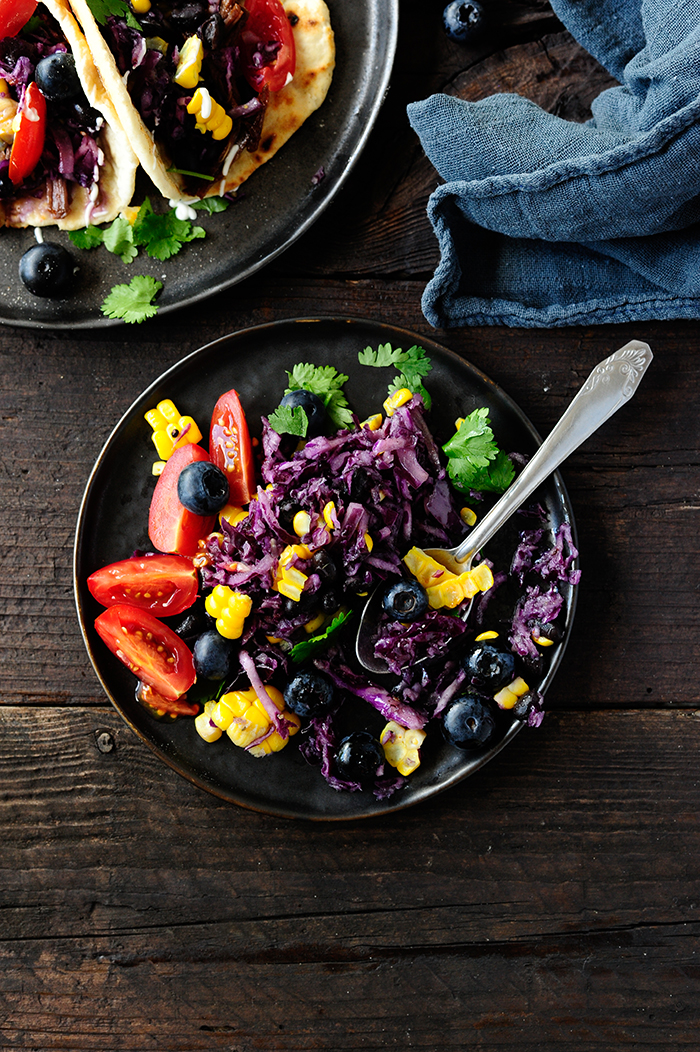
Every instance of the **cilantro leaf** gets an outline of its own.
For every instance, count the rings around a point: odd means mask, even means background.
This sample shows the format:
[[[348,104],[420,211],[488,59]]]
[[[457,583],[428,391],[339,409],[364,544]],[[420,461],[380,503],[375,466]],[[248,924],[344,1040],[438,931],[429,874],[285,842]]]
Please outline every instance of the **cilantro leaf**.
[[[120,318],[129,323],[137,323],[155,315],[158,308],[152,301],[155,296],[163,287],[162,283],[149,275],[136,275],[129,284],[121,284],[114,287],[106,298],[101,307],[102,312],[109,318]]]
[[[503,492],[513,480],[515,472],[511,461],[498,447],[491,427],[487,408],[478,408],[466,417],[457,431],[442,448],[448,457],[447,472],[456,488],[464,492],[471,490],[497,492]]]
[[[158,214],[153,211],[150,201],[147,197],[140,209],[133,227],[134,244],[145,248],[148,255],[161,261],[167,260],[179,252],[183,244],[194,239],[205,237],[205,230],[201,227],[193,227],[189,220],[178,218],[174,210]]]
[[[289,393],[294,390],[305,389],[317,395],[323,402],[329,418],[336,428],[350,427],[354,416],[348,407],[348,403],[343,391],[343,385],[348,381],[348,376],[340,373],[332,366],[319,367],[308,363],[301,363],[294,366],[293,370],[288,373],[289,385],[285,393]]]
[[[423,399],[426,409],[430,410],[432,402],[431,397],[422,381],[432,368],[431,361],[422,347],[415,345],[404,352],[401,348],[393,348],[390,343],[379,345],[376,352],[369,346],[357,355],[360,364],[376,367],[398,366],[401,370],[389,386],[389,394],[406,387],[415,394],[420,394]]]
[[[215,214],[226,210],[229,206],[230,202],[219,196],[210,196],[191,203],[191,207],[197,210],[201,210],[205,211],[209,214]]]
[[[101,228],[91,224],[87,227],[69,232],[69,237],[72,243],[78,248],[82,250],[89,250],[97,247],[103,243],[103,232]]]
[[[135,29],[142,33],[142,28],[134,16],[131,8],[127,0],[87,0],[88,6],[99,25],[105,25],[109,16],[123,17],[126,21],[127,25]]]
[[[323,632],[313,636],[294,645],[289,652],[293,662],[300,663],[316,653],[327,645],[332,637],[348,620],[353,615],[351,610],[339,612],[332,620],[327,629]]]
[[[308,428],[308,417],[302,406],[289,407],[280,405],[268,418],[268,422],[274,431],[280,434],[289,434],[305,438]]]
[[[134,242],[134,236],[133,227],[126,218],[119,216],[103,232],[103,243],[109,251],[119,256],[125,264],[131,263],[138,254],[138,250]]]

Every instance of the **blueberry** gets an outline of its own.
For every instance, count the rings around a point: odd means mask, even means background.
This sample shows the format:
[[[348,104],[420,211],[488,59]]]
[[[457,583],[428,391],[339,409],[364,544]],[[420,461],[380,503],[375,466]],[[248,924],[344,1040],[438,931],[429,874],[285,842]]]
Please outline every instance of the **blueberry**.
[[[231,641],[223,637],[217,630],[213,629],[205,632],[199,636],[194,645],[193,650],[194,665],[198,676],[211,680],[224,680],[229,673],[231,661],[232,649]]]
[[[307,671],[299,673],[293,677],[285,687],[283,694],[286,707],[299,716],[308,718],[320,715],[327,711],[332,704],[334,692],[331,682],[319,673]]]
[[[52,243],[41,243],[33,246],[24,253],[19,262],[19,276],[29,291],[40,297],[60,297],[67,294],[73,282],[75,270],[75,265],[72,257],[68,251],[60,246]]]
[[[311,572],[319,575],[323,583],[331,583],[335,581],[338,573],[336,564],[330,555],[322,549],[317,549],[310,560]]]
[[[79,94],[82,90],[73,55],[67,52],[55,52],[37,62],[35,70],[35,81],[48,101],[63,101],[73,98]]]
[[[515,658],[512,653],[488,643],[476,643],[464,656],[462,660],[463,667],[475,685],[484,690],[495,693],[504,685],[512,681],[515,667]]]
[[[339,744],[335,757],[335,765],[338,776],[344,780],[363,784],[371,781],[377,776],[378,768],[384,763],[384,756],[381,747],[375,738],[368,731],[356,731],[345,737]]]
[[[384,593],[382,603],[385,613],[392,619],[409,622],[420,619],[428,609],[428,599],[426,591],[417,581],[409,580],[402,580],[389,586]]]
[[[472,0],[468,2],[460,2],[454,0],[445,7],[443,14],[443,22],[446,33],[453,40],[459,43],[464,43],[479,33],[483,27],[484,11],[480,4]]]
[[[229,500],[229,484],[226,474],[219,468],[208,461],[196,461],[187,465],[181,472],[178,478],[178,498],[184,507],[195,514],[206,516],[212,515],[221,510]]]
[[[443,735],[449,743],[465,751],[479,752],[492,744],[498,735],[498,722],[494,705],[487,699],[474,694],[467,694],[459,697],[453,701],[445,711],[442,718]]]
[[[300,406],[306,414],[308,421],[306,437],[311,438],[322,434],[326,425],[327,416],[324,403],[318,396],[307,390],[299,389],[285,394],[280,404],[291,409]]]

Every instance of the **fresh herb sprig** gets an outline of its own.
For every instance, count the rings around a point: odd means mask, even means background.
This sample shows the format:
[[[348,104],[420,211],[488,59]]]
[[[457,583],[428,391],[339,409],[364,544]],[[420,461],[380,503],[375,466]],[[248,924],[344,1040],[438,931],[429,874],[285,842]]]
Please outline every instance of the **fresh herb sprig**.
[[[137,275],[127,284],[121,284],[114,287],[106,298],[101,307],[102,312],[109,318],[121,319],[128,323],[138,323],[157,314],[158,307],[153,301],[158,292],[163,288],[163,283],[149,275]]]
[[[109,251],[118,256],[126,264],[130,263],[137,257],[139,248],[143,248],[150,257],[165,261],[178,253],[184,244],[207,235],[203,227],[193,225],[189,219],[180,219],[173,208],[163,213],[154,212],[150,199],[146,197],[132,223],[126,216],[119,216],[110,224],[103,228],[92,225],[70,233],[71,242],[81,249],[92,249],[102,245]],[[212,204],[205,209],[210,212],[224,210]]]
[[[463,492],[473,491],[502,493],[512,483],[516,471],[510,459],[498,446],[490,422],[488,408],[478,408],[465,418],[454,435],[442,447],[448,458],[447,472],[455,488]]]
[[[427,410],[431,408],[431,396],[422,382],[433,366],[423,347],[414,345],[404,352],[401,348],[393,348],[390,343],[379,345],[376,351],[369,347],[358,353],[359,364],[375,367],[397,367],[401,370],[389,386],[389,395],[403,388],[411,390],[415,394],[420,394]]]
[[[87,4],[95,19],[99,25],[105,25],[110,16],[120,17],[124,18],[128,26],[133,29],[143,32],[142,28],[134,16],[133,12],[129,3],[125,0],[87,0]]]
[[[340,373],[332,366],[319,367],[309,363],[299,363],[293,367],[292,371],[287,371],[288,383],[285,394],[298,390],[306,390],[316,395],[323,403],[330,422],[337,428],[351,427],[353,420],[353,415],[348,406],[343,387],[349,376]],[[268,418],[269,425],[280,434],[287,433],[301,437],[307,436],[308,418],[302,407],[291,408],[280,406]]]

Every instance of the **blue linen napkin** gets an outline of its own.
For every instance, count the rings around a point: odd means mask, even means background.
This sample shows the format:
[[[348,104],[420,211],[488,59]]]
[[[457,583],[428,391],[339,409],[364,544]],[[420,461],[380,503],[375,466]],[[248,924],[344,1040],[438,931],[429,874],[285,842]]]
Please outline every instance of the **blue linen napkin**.
[[[493,324],[538,327],[639,320],[700,317],[700,0],[681,0],[677,6],[667,0],[552,0],[552,8],[571,33],[620,83],[600,94],[591,107],[592,118],[581,125],[560,119],[519,95],[501,94],[472,103],[439,93],[408,106],[408,115],[426,153],[445,182],[429,197],[428,213],[439,242],[441,259],[421,301],[425,316],[434,327]]]

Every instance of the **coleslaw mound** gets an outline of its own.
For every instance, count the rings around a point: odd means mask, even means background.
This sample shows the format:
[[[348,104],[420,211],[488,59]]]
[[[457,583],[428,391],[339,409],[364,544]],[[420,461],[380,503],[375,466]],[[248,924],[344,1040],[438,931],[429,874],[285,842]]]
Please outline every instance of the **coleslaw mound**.
[[[203,591],[223,585],[250,597],[252,606],[239,641],[241,672],[225,689],[236,689],[238,679],[250,682],[253,668],[259,698],[268,684],[280,686],[301,669],[319,672],[334,685],[333,703],[328,711],[302,719],[300,751],[335,790],[358,791],[369,786],[338,777],[333,756],[344,733],[367,728],[378,739],[387,720],[407,730],[430,731],[451,701],[471,685],[460,658],[487,622],[491,596],[508,580],[517,582],[520,598],[507,625],[498,630],[524,664],[539,672],[544,660],[532,639],[533,626],[556,620],[564,602],[556,587],[557,580],[576,581],[575,550],[568,527],[560,529],[551,545],[551,531],[543,524],[523,538],[513,558],[513,570],[495,572],[493,588],[477,598],[467,619],[468,601],[453,609],[431,609],[410,624],[383,617],[376,640],[376,653],[387,660],[391,674],[373,679],[355,661],[354,646],[359,612],[374,588],[408,577],[402,558],[411,547],[454,546],[469,532],[459,513],[462,499],[449,483],[443,456],[425,422],[422,396],[415,394],[372,430],[354,417],[353,426],[304,442],[275,431],[263,417],[261,484],[245,515],[233,523],[222,517],[219,531],[208,536],[200,569]],[[503,734],[515,717],[537,727],[543,717],[543,699],[536,689],[531,689],[517,710],[502,713]],[[382,800],[407,783],[387,762],[379,767],[371,789]],[[285,595],[279,565],[290,568],[304,584],[297,596]],[[535,584],[521,585],[536,578],[548,581],[545,593]],[[283,738],[287,732],[281,714],[274,726]]]

